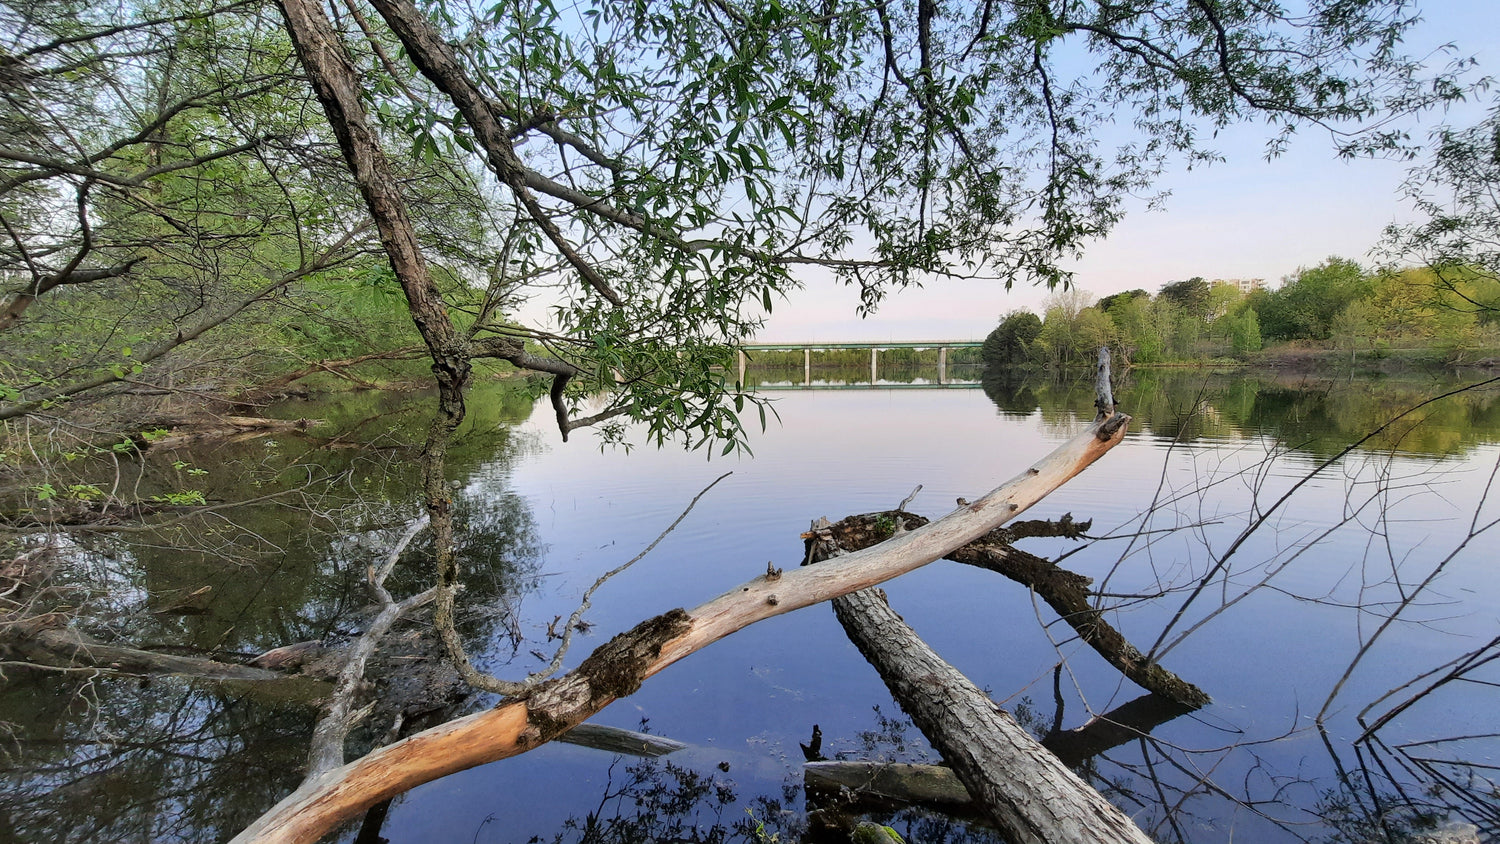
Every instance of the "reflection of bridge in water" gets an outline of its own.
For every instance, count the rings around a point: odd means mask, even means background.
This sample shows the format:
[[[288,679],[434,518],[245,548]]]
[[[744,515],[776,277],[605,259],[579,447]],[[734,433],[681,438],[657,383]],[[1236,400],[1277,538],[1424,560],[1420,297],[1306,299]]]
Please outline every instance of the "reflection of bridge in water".
[[[973,382],[950,383],[948,379],[948,351],[955,348],[979,348],[983,345],[982,341],[926,341],[755,343],[742,346],[738,356],[738,382],[744,385],[748,357],[759,351],[804,351],[803,384],[794,386],[812,387],[812,351],[853,350],[869,349],[870,353],[870,386],[877,386],[879,379],[879,351],[907,348],[916,351],[938,349],[938,379],[936,384],[884,385],[879,386],[903,386],[919,388],[928,388],[950,386],[971,386]]]

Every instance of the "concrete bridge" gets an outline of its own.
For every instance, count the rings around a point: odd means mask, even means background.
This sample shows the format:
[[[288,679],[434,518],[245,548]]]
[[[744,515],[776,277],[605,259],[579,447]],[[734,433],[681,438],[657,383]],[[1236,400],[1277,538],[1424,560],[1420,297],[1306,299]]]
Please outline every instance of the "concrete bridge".
[[[747,364],[747,352],[752,354],[757,351],[804,351],[804,384],[811,384],[811,364],[813,351],[863,349],[870,350],[870,379],[872,384],[878,381],[878,356],[880,351],[891,349],[910,349],[917,350],[938,349],[938,384],[946,383],[948,350],[955,348],[978,348],[983,346],[983,341],[966,340],[962,341],[898,341],[876,342],[812,342],[790,343],[753,343],[742,345],[738,358],[738,382],[744,384]]]

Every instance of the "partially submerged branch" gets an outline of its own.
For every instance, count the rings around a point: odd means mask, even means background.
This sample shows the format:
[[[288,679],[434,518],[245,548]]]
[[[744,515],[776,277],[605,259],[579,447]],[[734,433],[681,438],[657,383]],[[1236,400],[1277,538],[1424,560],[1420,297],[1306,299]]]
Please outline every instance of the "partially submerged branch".
[[[997,572],[1033,590],[1107,662],[1140,687],[1191,707],[1203,706],[1211,700],[1205,692],[1143,655],[1089,602],[1091,580],[1008,544],[1020,534],[1039,535],[1045,530],[1028,522],[1025,530],[1000,528],[945,555],[948,559]],[[813,542],[829,542],[846,551],[866,548],[885,539],[898,522],[909,528],[928,524],[926,517],[898,510],[850,517],[803,536]],[[1076,533],[1079,524],[1069,522],[1056,525],[1053,533]]]
[[[1009,840],[1026,844],[1104,844],[1109,841],[1148,844],[1152,840],[1127,817],[1035,740],[991,699],[929,649],[889,606],[881,589],[864,589],[834,600],[835,613],[853,642],[877,670],[895,698]]]
[[[642,682],[681,659],[753,623],[879,583],[922,566],[983,535],[1020,514],[1086,468],[1123,439],[1129,417],[1117,414],[1097,421],[1036,464],[988,495],[937,521],[874,547],[816,566],[768,572],[690,611],[674,610],[648,620],[604,644],[571,673],[543,684],[524,699],[505,699],[499,706],[419,733],[309,781],[241,833],[235,841],[313,842],[339,823],[385,799],[445,775],[524,752],[554,738],[619,698],[634,692]]]
[[[428,517],[424,516],[410,525],[379,567],[371,567],[366,583],[376,598],[379,611],[363,633],[348,650],[330,702],[314,727],[305,782],[344,763],[344,745],[350,730],[368,715],[374,705],[355,710],[354,704],[363,683],[365,666],[386,634],[394,624],[410,611],[429,602],[435,597],[436,587],[396,602],[384,585],[404,550],[429,523]]]

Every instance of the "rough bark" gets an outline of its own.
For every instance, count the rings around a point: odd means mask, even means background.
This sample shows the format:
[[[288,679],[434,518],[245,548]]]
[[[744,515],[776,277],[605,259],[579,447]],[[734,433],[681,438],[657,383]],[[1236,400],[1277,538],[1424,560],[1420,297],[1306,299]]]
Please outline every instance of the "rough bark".
[[[1146,657],[1103,617],[1103,613],[1089,602],[1091,580],[1008,544],[1017,538],[1017,531],[1000,528],[947,554],[945,558],[994,571],[1032,589],[1090,646],[1121,673],[1142,688],[1193,708],[1207,704],[1211,700],[1205,692]],[[919,515],[899,510],[852,516],[805,536],[809,541],[831,540],[841,549],[854,551],[888,539],[898,521],[908,529],[926,524],[928,520]],[[1039,535],[1034,527],[1027,535]]]
[[[497,707],[423,732],[329,772],[298,789],[239,835],[235,841],[313,842],[340,823],[379,802],[421,784],[461,770],[522,753],[561,734],[675,662],[755,622],[874,585],[927,564],[1012,519],[1083,470],[1123,439],[1129,418],[1118,414],[1093,424],[1021,474],[984,497],[932,523],[874,547],[818,565],[766,573],[688,612],[678,609],[649,620],[605,644],[568,675],[546,683],[524,699],[506,699]]]
[[[973,809],[972,798],[953,770],[945,765],[871,762],[865,761],[815,761],[804,765],[804,782],[810,791],[838,791],[852,799],[859,798],[859,806],[890,808],[913,804],[937,808],[951,814]],[[1054,731],[1042,738],[1041,744],[1070,768],[1075,768],[1094,756],[1148,734],[1157,726],[1194,709],[1156,694],[1147,694],[1121,705],[1075,729]]]
[[[834,600],[835,613],[858,649],[879,672],[889,690],[1004,834],[1018,844],[1151,844],[1151,839],[1124,814],[1063,764],[975,686],[928,648],[889,606],[881,589],[866,589]]]

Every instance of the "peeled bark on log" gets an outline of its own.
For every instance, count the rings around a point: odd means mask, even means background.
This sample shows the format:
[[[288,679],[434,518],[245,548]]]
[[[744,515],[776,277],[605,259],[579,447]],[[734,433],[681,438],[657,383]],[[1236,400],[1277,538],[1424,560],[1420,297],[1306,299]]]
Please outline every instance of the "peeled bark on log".
[[[540,685],[524,699],[505,699],[497,707],[419,733],[325,774],[299,788],[236,837],[235,841],[311,842],[376,803],[442,776],[525,752],[589,718],[617,698],[633,693],[642,682],[679,660],[755,622],[874,585],[920,567],[1008,522],[1083,470],[1123,439],[1130,417],[1118,414],[1094,423],[1021,474],[984,497],[924,527],[902,533],[891,541],[814,566],[768,572],[690,611],[678,609],[650,619],[600,647],[572,673]]]
[[[1018,844],[1152,844],[1151,839],[1125,815],[1042,746],[963,675],[942,660],[890,608],[881,589],[865,589],[834,600],[835,613],[854,644],[880,674],[891,693],[1005,835]]]
[[[1035,591],[1092,649],[1139,687],[1195,709],[1211,701],[1205,692],[1146,657],[1103,617],[1103,613],[1089,603],[1090,579],[1008,544],[1015,537],[1008,529],[1000,528],[948,553],[945,558],[997,572]],[[927,524],[926,517],[896,510],[850,517],[815,531],[822,540],[830,539],[843,551],[869,547],[886,539],[898,520],[909,529]],[[1040,535],[1033,529],[1028,535]]]

